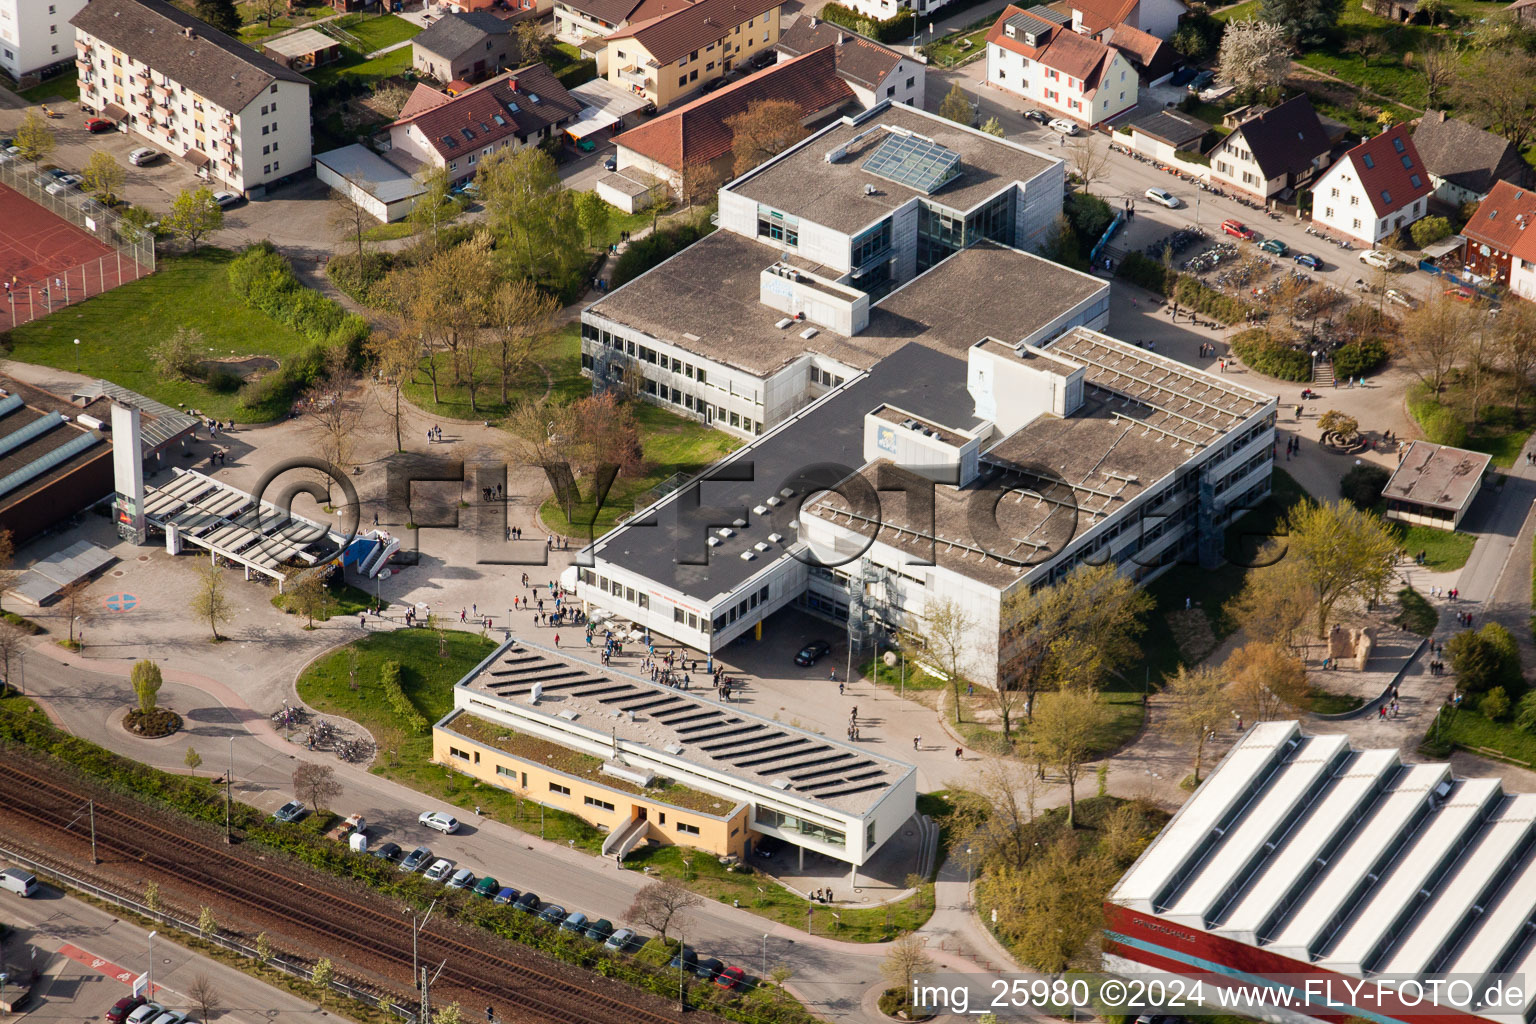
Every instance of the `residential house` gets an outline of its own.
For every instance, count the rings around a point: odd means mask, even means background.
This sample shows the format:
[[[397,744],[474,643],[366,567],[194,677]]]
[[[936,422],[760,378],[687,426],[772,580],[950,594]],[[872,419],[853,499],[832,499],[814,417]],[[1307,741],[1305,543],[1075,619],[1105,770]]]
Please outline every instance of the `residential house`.
[[[86,0],[0,0],[0,70],[24,87],[35,84],[55,69],[68,64],[73,57],[71,20],[85,4]]]
[[[554,0],[554,34],[557,39],[580,46],[590,40],[600,40],[610,34],[627,26],[632,14],[643,0]]]
[[[1316,181],[1313,198],[1313,221],[1332,231],[1370,247],[1424,216],[1433,187],[1406,125],[1399,124],[1349,150]]]
[[[780,0],[646,0],[633,15],[629,27],[607,37],[599,63],[608,81],[630,89],[661,108],[690,97],[758,54],[772,51],[780,32]]]
[[[781,62],[830,46],[836,47],[836,73],[853,91],[861,107],[868,110],[880,102],[887,101],[920,107],[924,105],[926,78],[926,61],[919,55],[904,54],[850,30],[812,16],[800,18],[782,32],[776,49]]]
[[[465,13],[484,11],[493,11],[497,8],[509,11],[515,15],[521,12],[533,12],[538,15],[546,14],[553,9],[553,0],[437,0],[440,4],[454,11]]]
[[[1527,28],[1536,28],[1536,0],[1515,0],[1504,9],[1517,23]]]
[[[473,84],[517,64],[517,44],[510,32],[512,23],[485,11],[475,11],[468,13],[450,13],[440,18],[411,40],[415,71],[445,83],[457,80]]]
[[[1499,285],[1505,286],[1529,299],[1536,299],[1536,231],[1531,230],[1536,224],[1536,192],[1524,186],[1501,181],[1496,183],[1460,232],[1466,240],[1463,259],[1469,272]]]
[[[446,169],[451,182],[473,178],[480,160],[499,150],[524,148],[539,144],[579,116],[582,106],[543,64],[535,64],[499,76],[452,97],[419,85],[389,130],[391,150],[427,166]]]
[[[1243,121],[1210,151],[1211,180],[1257,199],[1267,201],[1306,184],[1328,163],[1331,146],[1326,132],[1308,98],[1303,94],[1262,111]]]
[[[1139,88],[1138,74],[1120,51],[1065,26],[1065,15],[1039,5],[1027,11],[1011,4],[1005,9],[987,36],[987,83],[1047,109],[1051,113],[1092,127],[1135,107]]]
[[[1124,23],[1098,33],[1096,38],[1117,50],[1129,60],[1144,85],[1156,84],[1170,77],[1181,63],[1179,56],[1168,41]]]
[[[1097,37],[1102,33],[1118,26],[1128,26],[1163,40],[1169,40],[1177,30],[1180,17],[1188,10],[1182,0],[1064,0],[1064,6],[1071,11],[1071,25],[1074,31]]]
[[[836,72],[836,47],[828,45],[799,57],[787,59],[712,93],[645,122],[615,138],[617,171],[621,175],[632,168],[662,179],[675,193],[682,194],[685,174],[704,170],[719,184],[733,178],[733,133],[726,121],[759,101],[776,100],[797,103],[806,126],[816,125],[832,113],[855,103],[855,93]]]
[[[74,16],[76,60],[79,71],[80,105],[94,114],[125,124],[131,132],[195,167],[199,175],[210,182],[246,194],[256,193],[311,166],[310,80],[161,0],[94,0]]]
[[[1477,127],[1461,119],[1447,117],[1444,111],[1430,111],[1423,116],[1413,134],[1413,142],[1429,174],[1436,198],[1457,206],[1482,198],[1500,181],[1522,186],[1530,184],[1532,179],[1531,169],[1515,145],[1505,138]]]

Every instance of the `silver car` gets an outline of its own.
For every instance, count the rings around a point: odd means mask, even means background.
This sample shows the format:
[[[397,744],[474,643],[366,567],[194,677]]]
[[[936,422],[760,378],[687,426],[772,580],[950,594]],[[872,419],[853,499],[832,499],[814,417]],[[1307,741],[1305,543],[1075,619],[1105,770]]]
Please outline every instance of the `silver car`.
[[[153,162],[159,158],[161,154],[157,151],[151,148],[145,147],[140,147],[132,151],[129,155],[129,162],[134,166],[143,166]]]
[[[427,869],[424,876],[428,881],[440,883],[446,881],[453,872],[454,866],[452,861],[441,857]]]
[[[477,880],[475,875],[469,868],[462,868],[452,874],[445,884],[448,889],[467,889]]]

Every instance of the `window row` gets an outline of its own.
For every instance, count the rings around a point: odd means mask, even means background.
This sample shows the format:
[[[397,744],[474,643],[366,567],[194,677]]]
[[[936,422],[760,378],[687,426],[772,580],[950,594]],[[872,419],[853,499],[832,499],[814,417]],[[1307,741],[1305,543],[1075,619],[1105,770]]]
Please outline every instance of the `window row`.
[[[714,619],[714,629],[719,630],[735,622],[740,618],[745,618],[750,610],[757,608],[761,604],[766,604],[769,599],[769,587],[765,584],[758,591],[739,601],[737,605],[732,607],[718,615]]]

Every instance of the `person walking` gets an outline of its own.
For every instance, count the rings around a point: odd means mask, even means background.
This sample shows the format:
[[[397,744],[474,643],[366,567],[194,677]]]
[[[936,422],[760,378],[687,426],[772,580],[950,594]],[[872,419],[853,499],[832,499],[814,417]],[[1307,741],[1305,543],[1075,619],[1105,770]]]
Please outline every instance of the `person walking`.
[[[914,751],[918,751],[920,748],[921,735],[916,735],[913,739],[913,747]]]
[[[558,648],[560,645],[560,637],[558,633],[554,635],[554,645]]]
[[[955,749],[955,759],[958,761],[963,759],[963,753],[962,748],[957,746]]]

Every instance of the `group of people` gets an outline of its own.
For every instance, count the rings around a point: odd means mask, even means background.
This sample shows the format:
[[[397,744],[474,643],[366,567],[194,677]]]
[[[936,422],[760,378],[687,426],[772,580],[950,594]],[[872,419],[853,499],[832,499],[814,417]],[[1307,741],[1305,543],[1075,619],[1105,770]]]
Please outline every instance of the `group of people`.
[[[441,428],[435,425],[426,431],[428,443],[441,443],[443,439]]]
[[[1300,440],[1299,436],[1293,435],[1287,438],[1285,449],[1285,455],[1288,462],[1294,455],[1299,455],[1300,444]]]

